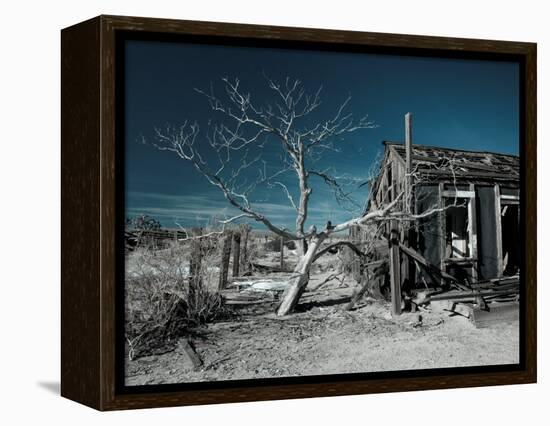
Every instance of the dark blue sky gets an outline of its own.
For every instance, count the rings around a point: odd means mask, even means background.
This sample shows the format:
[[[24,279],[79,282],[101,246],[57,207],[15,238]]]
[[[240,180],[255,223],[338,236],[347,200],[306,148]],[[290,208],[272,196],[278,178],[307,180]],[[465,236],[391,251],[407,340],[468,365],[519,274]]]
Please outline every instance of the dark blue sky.
[[[404,57],[368,54],[204,45],[164,42],[128,41],[126,47],[126,215],[148,214],[157,218],[167,227],[206,225],[212,217],[234,214],[221,194],[188,164],[171,153],[159,151],[140,140],[154,140],[154,128],[168,124],[179,125],[187,119],[198,122],[204,135],[208,120],[214,118],[205,98],[195,92],[194,88],[208,89],[211,83],[222,92],[221,77],[239,78],[244,89],[258,96],[258,102],[262,103],[267,95],[264,73],[274,80],[300,79],[311,93],[322,85],[322,104],[314,118],[325,121],[349,93],[352,97],[348,110],[358,117],[367,114],[379,127],[349,134],[341,144],[342,152],[320,161],[319,168],[332,167],[335,174],[351,176],[359,181],[367,177],[373,161],[383,150],[382,140],[402,141],[404,137],[404,113],[413,112],[414,143],[466,149],[519,154],[519,66],[515,63],[470,60]],[[258,209],[277,224],[293,228],[295,217],[284,193],[276,189],[259,188],[254,197]],[[318,180],[312,180],[313,191],[309,222],[322,226],[328,218],[335,222],[350,218],[350,214],[340,208],[325,185]],[[267,163],[275,165],[278,161],[275,149],[265,149],[263,155]],[[363,203],[367,193],[365,189],[357,192],[357,199]],[[293,189],[293,179],[290,174],[285,181]],[[250,177],[258,172],[250,169]]]

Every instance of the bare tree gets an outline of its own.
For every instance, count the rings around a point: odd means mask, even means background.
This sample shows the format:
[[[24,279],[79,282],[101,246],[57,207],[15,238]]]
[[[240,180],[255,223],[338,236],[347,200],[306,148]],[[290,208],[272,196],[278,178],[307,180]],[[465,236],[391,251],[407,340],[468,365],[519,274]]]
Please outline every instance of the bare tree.
[[[281,84],[266,77],[271,102],[256,103],[251,94],[243,90],[238,79],[232,80],[224,78],[222,84],[224,91],[222,95],[217,95],[212,84],[208,91],[195,90],[206,97],[213,112],[213,117],[203,137],[203,143],[197,144],[199,133],[199,124],[185,122],[182,126],[156,129],[156,141],[154,145],[160,150],[173,152],[189,163],[214,186],[218,188],[229,203],[241,213],[225,220],[225,224],[244,217],[259,222],[275,234],[299,243],[300,257],[278,309],[278,315],[285,315],[292,312],[307,284],[311,265],[316,258],[322,244],[331,234],[346,231],[353,226],[358,226],[385,218],[402,219],[404,214],[394,210],[403,194],[365,214],[359,213],[348,220],[334,225],[328,220],[319,231],[314,224],[307,231],[305,227],[312,192],[311,179],[319,179],[331,189],[337,201],[342,204],[352,201],[351,195],[333,171],[316,167],[323,155],[337,155],[346,135],[356,131],[374,128],[375,124],[366,116],[357,119],[348,111],[350,96],[334,109],[332,116],[324,120],[316,120],[315,114],[321,104],[321,88],[311,94],[307,93],[301,81],[287,79]],[[296,215],[295,228],[291,230],[276,224],[254,206],[253,191],[261,185],[280,189]],[[269,144],[280,150],[280,167],[274,170],[262,159],[261,149]],[[257,169],[257,177],[252,181],[249,176],[251,167]],[[216,158],[215,162],[205,160],[206,156],[204,149],[209,149],[209,158]],[[288,185],[288,176],[294,176],[294,186]]]

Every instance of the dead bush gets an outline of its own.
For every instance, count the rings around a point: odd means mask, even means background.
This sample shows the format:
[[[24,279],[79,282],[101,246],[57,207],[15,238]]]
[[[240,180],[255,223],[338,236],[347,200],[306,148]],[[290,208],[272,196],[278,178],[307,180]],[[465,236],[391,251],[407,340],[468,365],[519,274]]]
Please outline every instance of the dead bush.
[[[200,244],[200,263],[196,267],[192,278],[190,274],[190,244],[186,242],[173,244],[167,249],[157,250],[145,247],[139,248],[128,256],[126,262],[125,297],[125,327],[127,354],[130,359],[146,355],[164,352],[173,348],[176,339],[199,325],[227,315],[227,311],[217,291],[218,269],[212,266],[219,264],[218,244],[211,242]]]

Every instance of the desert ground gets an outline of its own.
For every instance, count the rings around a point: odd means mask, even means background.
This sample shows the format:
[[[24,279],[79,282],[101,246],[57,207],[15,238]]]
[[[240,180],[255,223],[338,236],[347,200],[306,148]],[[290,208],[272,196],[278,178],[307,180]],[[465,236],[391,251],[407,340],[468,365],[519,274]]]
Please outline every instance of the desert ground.
[[[295,313],[284,317],[277,317],[274,313],[277,304],[276,295],[280,293],[280,283],[284,283],[285,275],[280,273],[255,274],[249,279],[242,278],[238,285],[254,292],[262,291],[274,297],[272,302],[231,307],[231,316],[202,324],[187,331],[185,338],[194,348],[203,364],[195,368],[180,346],[177,337],[151,353],[126,360],[126,386],[157,384],[333,374],[509,364],[519,362],[519,328],[517,322],[505,322],[486,328],[477,329],[468,319],[446,310],[444,304],[426,306],[414,313],[406,312],[395,318],[391,318],[389,302],[366,296],[350,311],[344,309],[357,285],[349,276],[339,273],[338,255],[326,255],[315,265],[307,288]],[[279,254],[260,253],[257,262],[271,266],[277,263]],[[285,262],[291,265],[297,253],[289,249],[285,255]]]

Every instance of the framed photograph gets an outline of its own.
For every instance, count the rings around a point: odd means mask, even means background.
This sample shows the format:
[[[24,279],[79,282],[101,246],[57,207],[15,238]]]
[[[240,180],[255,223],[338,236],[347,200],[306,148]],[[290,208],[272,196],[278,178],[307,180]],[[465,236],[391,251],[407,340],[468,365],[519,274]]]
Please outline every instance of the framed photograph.
[[[62,30],[62,396],[104,410],[528,383],[536,382],[536,43],[463,39],[110,16],[101,16]]]

